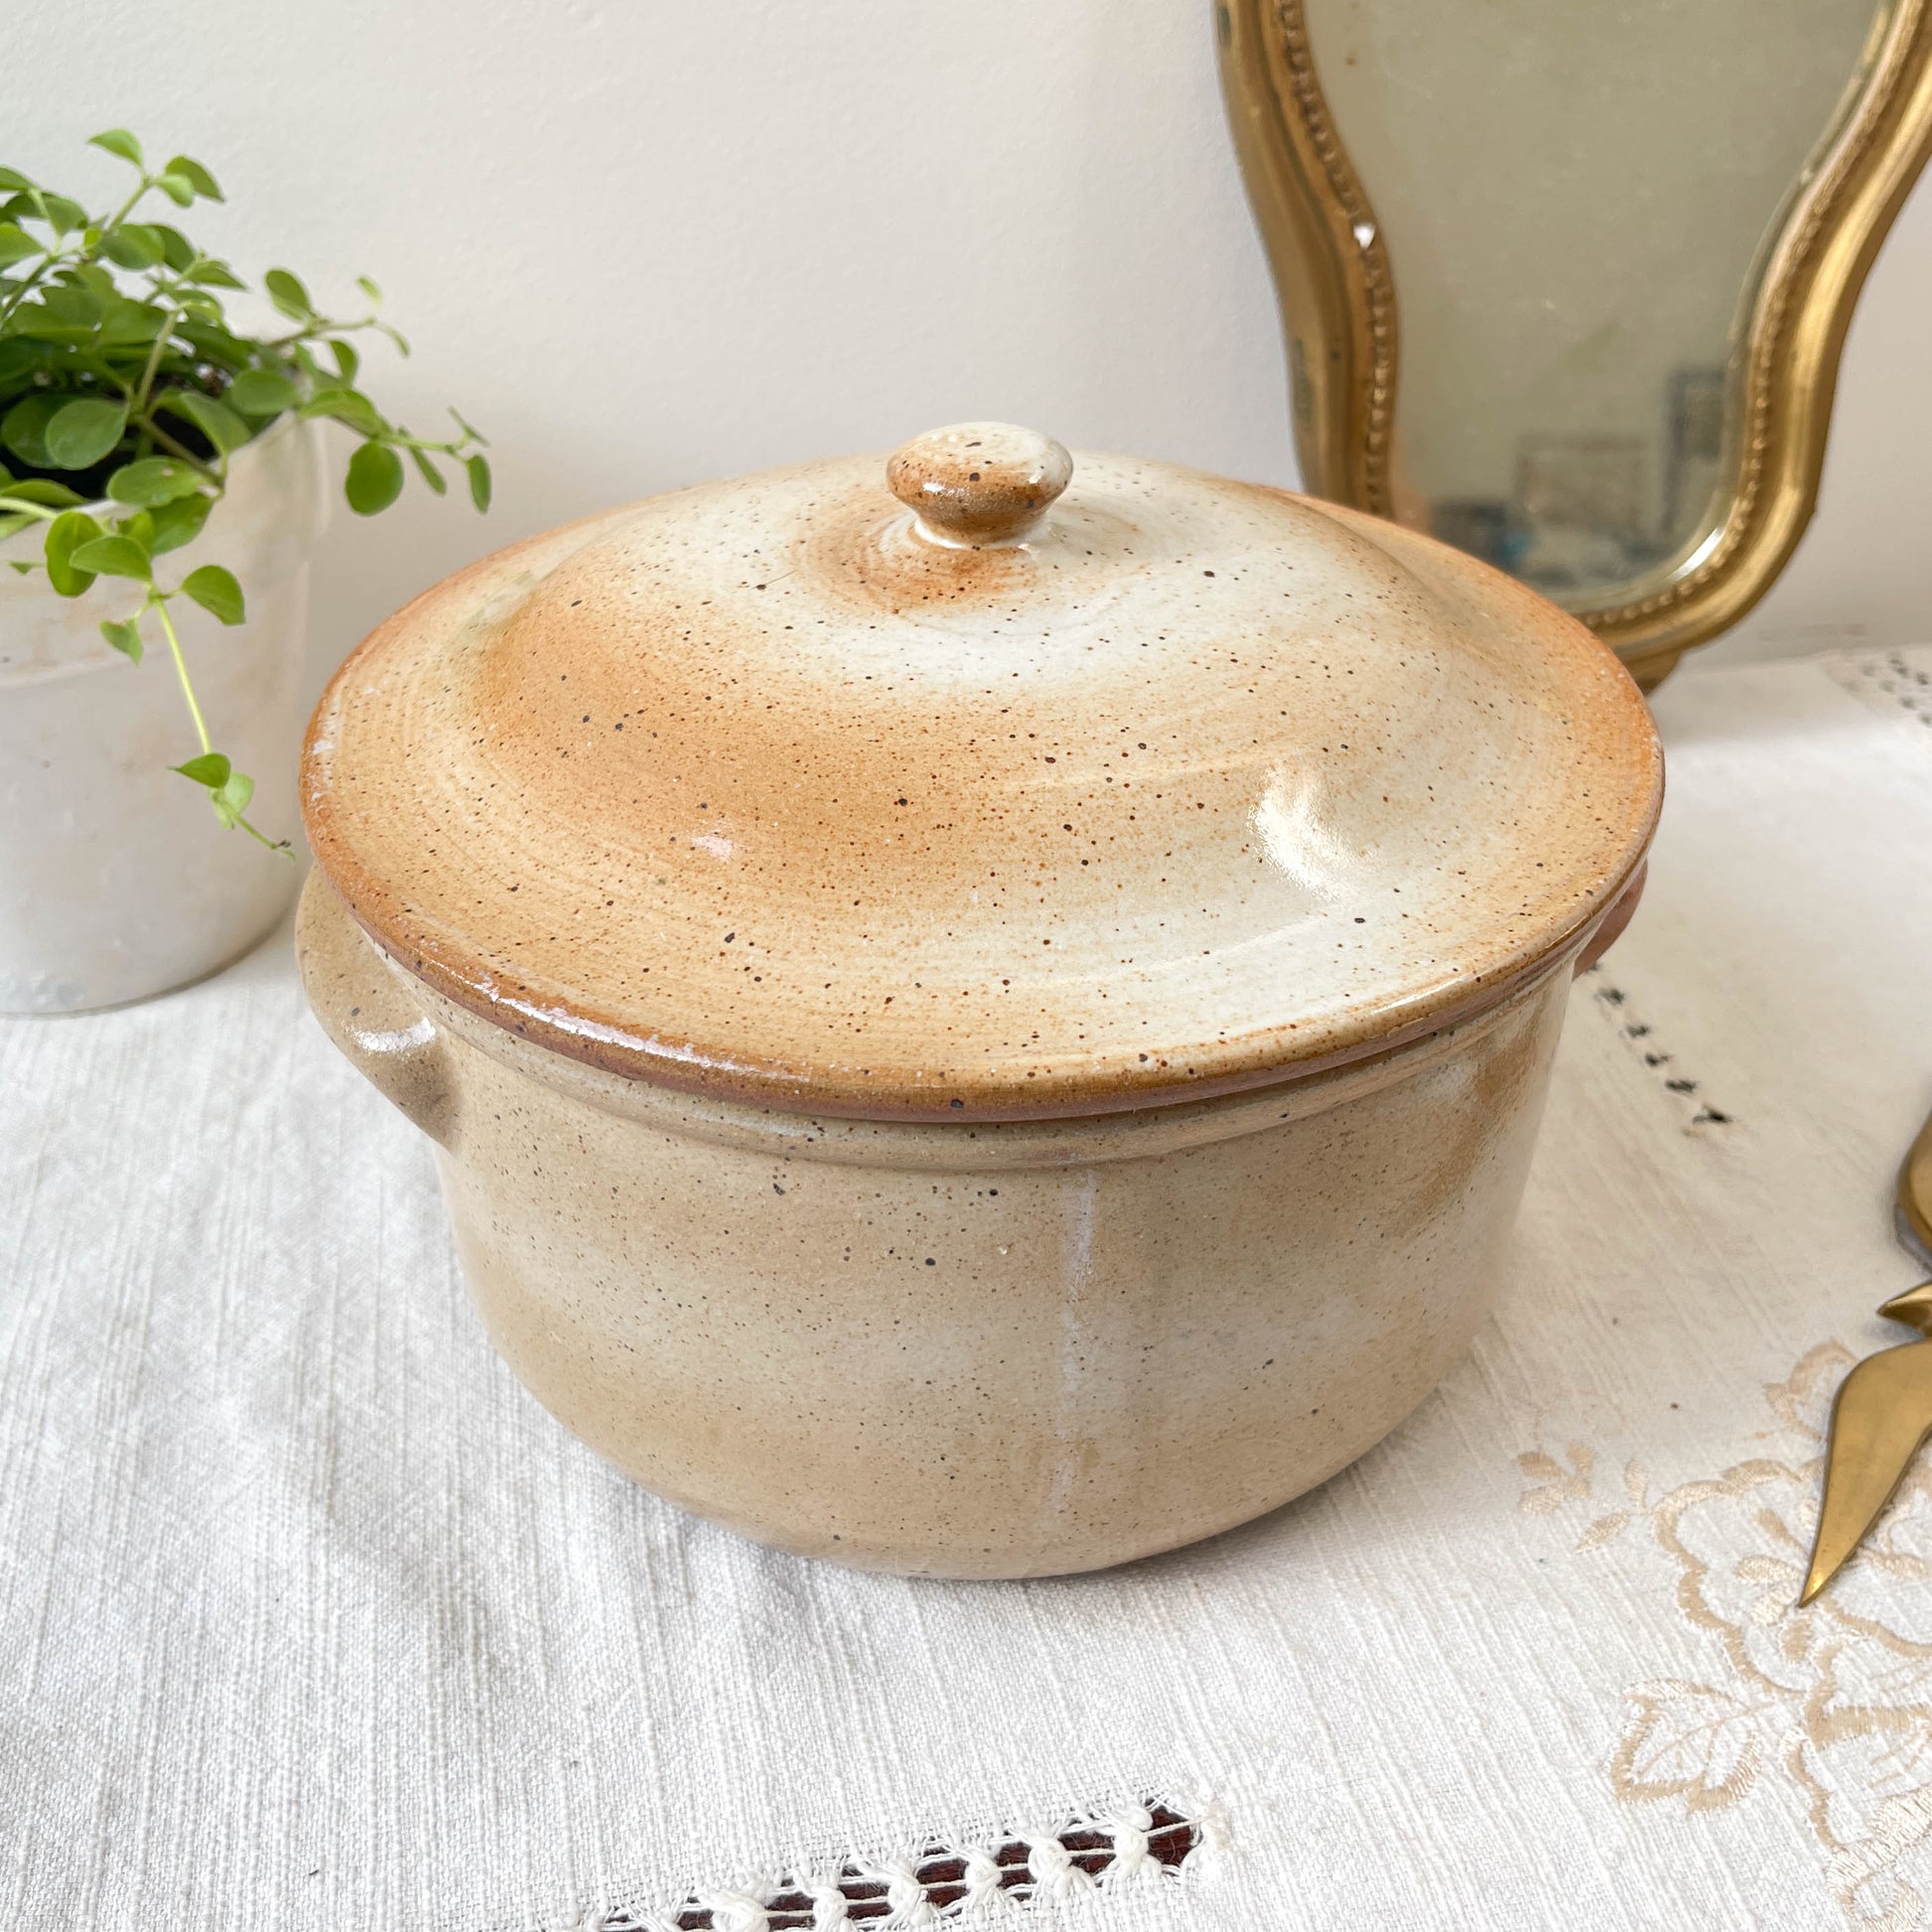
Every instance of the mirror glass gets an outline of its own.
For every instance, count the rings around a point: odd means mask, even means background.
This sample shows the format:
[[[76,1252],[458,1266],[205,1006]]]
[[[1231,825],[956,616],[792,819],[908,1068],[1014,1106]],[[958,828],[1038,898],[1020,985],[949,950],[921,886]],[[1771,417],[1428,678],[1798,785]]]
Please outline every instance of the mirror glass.
[[[1312,64],[1386,245],[1400,318],[1392,466],[1397,516],[1496,563],[1575,611],[1598,611],[1643,595],[1698,562],[1723,520],[1740,433],[1741,352],[1757,280],[1788,207],[1856,101],[1885,17],[1866,0],[1304,0]]]

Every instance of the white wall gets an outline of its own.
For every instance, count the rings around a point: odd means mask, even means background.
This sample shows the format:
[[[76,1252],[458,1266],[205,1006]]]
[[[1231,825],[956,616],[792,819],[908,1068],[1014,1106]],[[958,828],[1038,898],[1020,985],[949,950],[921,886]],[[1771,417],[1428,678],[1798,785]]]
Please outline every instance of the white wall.
[[[210,164],[232,198],[195,220],[247,273],[282,262],[345,303],[355,272],[375,275],[418,352],[408,364],[372,354],[371,387],[412,424],[454,401],[493,437],[499,505],[487,520],[417,489],[374,523],[341,515],[323,556],[315,625],[319,670],[410,593],[476,553],[582,511],[686,482],[838,450],[890,445],[923,428],[977,414],[1028,420],[1072,444],[1157,454],[1269,481],[1294,481],[1274,302],[1223,127],[1207,0],[979,0],[967,8],[894,0],[33,0],[11,14],[2,160],[103,193],[117,165],[79,148],[85,134],[115,122]],[[1932,202],[1921,194],[1879,265],[1850,346],[1824,510],[1788,580],[1723,651],[1932,635],[1932,396],[1923,377],[1932,289]]]
[[[109,188],[118,165],[79,146],[99,126],[126,123],[163,154],[185,148],[216,171],[230,205],[194,217],[247,274],[285,262],[321,297],[353,302],[352,275],[372,274],[416,352],[407,364],[372,351],[369,386],[415,427],[452,401],[492,438],[499,498],[488,519],[418,488],[372,523],[342,512],[322,560],[316,650],[331,663],[407,595],[476,554],[578,513],[707,477],[900,440],[971,415],[1021,419],[1073,444],[1159,455],[1274,481],[1294,481],[1274,303],[1223,128],[1207,0],[979,0],[967,7],[887,0],[32,0],[12,16],[1,158],[52,182]]]

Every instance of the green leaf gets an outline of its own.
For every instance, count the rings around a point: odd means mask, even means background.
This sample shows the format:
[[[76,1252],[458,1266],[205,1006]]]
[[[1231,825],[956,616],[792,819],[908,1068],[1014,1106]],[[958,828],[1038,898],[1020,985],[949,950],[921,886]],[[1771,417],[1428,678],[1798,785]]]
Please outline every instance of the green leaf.
[[[52,317],[62,323],[91,331],[107,311],[109,303],[119,293],[110,286],[105,294],[80,282],[64,280],[60,285],[48,288],[41,297],[41,304]]]
[[[179,229],[163,223],[148,224],[161,239],[166,265],[178,274],[188,271],[199,259],[197,249]]]
[[[232,770],[221,785],[212,792],[211,800],[217,813],[228,828],[232,829],[240,820],[254,793],[254,781],[244,773]]]
[[[382,299],[381,290],[371,278],[358,275],[355,279],[357,288],[362,292],[372,305],[380,303]]]
[[[226,392],[226,400],[245,415],[260,417],[273,416],[295,406],[300,398],[294,383],[279,370],[251,368],[238,373]]]
[[[86,143],[121,158],[138,168],[144,167],[144,154],[141,144],[131,132],[120,128],[112,128],[89,137]]]
[[[151,580],[151,563],[147,551],[129,536],[114,534],[100,537],[79,545],[72,554],[70,561],[77,568],[98,574],[127,577],[145,582]]]
[[[480,455],[474,455],[466,459],[465,466],[469,480],[472,498],[479,512],[486,512],[490,504],[492,489],[491,473],[486,459]]]
[[[467,439],[484,447],[488,447],[488,439],[468,422],[454,407],[450,407],[447,412]]]
[[[359,369],[360,360],[359,353],[351,343],[340,340],[331,340],[329,345],[340,376],[345,384],[352,384]]]
[[[0,443],[27,465],[37,469],[54,467],[45,442],[45,425],[65,398],[37,390],[21,398],[0,419]]]
[[[81,504],[85,499],[68,486],[50,479],[29,479],[6,484],[4,492],[9,497],[50,507],[63,508]]]
[[[195,297],[216,307],[213,321],[206,321],[198,316],[185,315],[176,332],[200,359],[217,364],[227,376],[252,363],[256,353],[254,341],[236,335],[220,315],[215,297]],[[170,370],[170,379],[185,383],[187,378]],[[187,299],[177,291],[177,300]]]
[[[77,547],[101,537],[103,533],[99,524],[82,510],[69,509],[48,525],[44,548],[47,572],[51,585],[64,598],[78,597],[94,582],[94,572],[72,566],[71,558]]]
[[[0,268],[10,266],[18,262],[38,256],[46,252],[42,244],[32,238],[16,222],[0,222]]]
[[[254,433],[253,428],[225,404],[193,389],[169,391],[161,406],[193,422],[219,452],[225,455],[247,443]]]
[[[145,270],[163,262],[165,254],[163,240],[157,229],[147,224],[125,222],[104,235],[100,244],[102,253],[118,266],[131,270]]]
[[[409,453],[426,484],[438,495],[447,493],[448,484],[440,471],[425,451],[412,447]]]
[[[133,541],[144,551],[152,554],[155,527],[153,513],[143,507],[115,520],[114,532]]]
[[[205,525],[212,505],[212,497],[200,491],[158,506],[151,512],[154,531],[149,550],[156,555],[178,549],[193,541]]]
[[[196,194],[205,199],[221,202],[224,198],[212,175],[203,164],[185,155],[175,155],[166,165],[165,174],[181,178],[188,183]]]
[[[291,319],[302,321],[310,320],[315,313],[307,290],[298,277],[284,269],[276,268],[268,271],[264,279],[264,288],[276,308]]]
[[[231,771],[230,761],[223,754],[208,752],[198,756],[179,765],[169,767],[198,783],[217,789],[228,781]]]
[[[103,347],[151,345],[168,325],[168,314],[158,306],[116,296],[103,313],[96,332],[96,344]]]
[[[0,542],[12,536],[31,525],[40,520],[26,513],[7,514],[4,503],[0,503]],[[24,564],[10,558],[9,562],[15,570],[32,571],[33,563]]]
[[[155,185],[180,207],[190,207],[196,198],[196,190],[193,182],[184,175],[171,171],[165,171],[155,179]]]
[[[197,262],[189,271],[187,279],[195,284],[206,287],[238,290],[248,286],[223,262],[212,257]]]
[[[86,213],[79,204],[69,198],[48,192],[41,192],[36,195],[37,210],[62,236],[80,229],[86,225]]]
[[[360,445],[349,459],[345,485],[345,494],[352,510],[361,515],[375,514],[389,506],[399,494],[403,482],[402,464],[393,448],[370,440]]]
[[[124,404],[99,397],[80,397],[65,400],[47,420],[43,436],[51,469],[81,472],[99,461],[116,447],[126,430],[126,410]]]
[[[181,585],[182,591],[226,625],[237,625],[245,622],[245,606],[242,592],[234,575],[224,568],[212,564],[202,566],[191,572]]]
[[[28,177],[11,168],[0,167],[0,191],[16,192],[30,190],[34,185]]]
[[[133,620],[103,621],[99,626],[100,633],[108,643],[138,664],[143,654],[143,642],[137,621]]]
[[[168,458],[152,457],[136,461],[117,470],[108,482],[107,493],[114,501],[135,506],[151,506],[166,503],[202,489],[202,479],[187,464]]]
[[[91,334],[90,328],[62,323],[53,319],[40,303],[28,302],[15,310],[9,325],[14,337],[36,343],[77,347],[86,345]],[[63,398],[50,396],[48,400],[57,402]]]
[[[300,406],[300,413],[304,418],[327,417],[339,420],[364,437],[378,437],[385,426],[373,405],[361,392],[349,388],[327,386],[319,389]]]

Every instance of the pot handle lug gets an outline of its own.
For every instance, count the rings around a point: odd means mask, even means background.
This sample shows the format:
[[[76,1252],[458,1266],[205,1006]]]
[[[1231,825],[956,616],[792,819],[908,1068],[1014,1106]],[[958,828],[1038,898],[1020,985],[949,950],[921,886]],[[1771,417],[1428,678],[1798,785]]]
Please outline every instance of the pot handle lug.
[[[1597,963],[1627,927],[1638,906],[1646,884],[1648,864],[1647,858],[1637,869],[1621,894],[1606,912],[1578,956],[1575,972],[1580,976]]]
[[[457,1087],[448,1039],[414,1001],[402,981],[356,924],[345,901],[318,867],[312,868],[298,908],[295,937],[298,965],[309,1002],[327,1035],[372,1085],[420,1130],[444,1148],[452,1147],[456,1125]]]

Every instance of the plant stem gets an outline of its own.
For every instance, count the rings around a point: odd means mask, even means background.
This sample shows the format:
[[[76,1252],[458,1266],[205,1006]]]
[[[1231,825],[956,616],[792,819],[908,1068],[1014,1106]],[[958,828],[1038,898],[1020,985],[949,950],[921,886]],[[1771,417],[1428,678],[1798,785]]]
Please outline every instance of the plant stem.
[[[201,751],[205,755],[212,750],[211,741],[192,684],[176,629],[163,602],[155,597],[151,602],[168,643],[182,691],[199,737]]]
[[[189,676],[177,631],[167,611],[164,597],[151,591],[150,602],[166,637],[182,691],[197,731],[202,754],[208,754],[212,749],[211,741]],[[239,812],[230,822],[270,851],[294,859],[291,841],[272,841]]]
[[[261,345],[275,350],[308,342],[322,340],[331,335],[341,335],[384,327],[378,316],[373,313],[356,321],[333,321],[320,317],[299,329],[279,337],[261,339]]]
[[[160,362],[172,339],[179,317],[178,313],[168,327],[158,332],[151,351],[145,362],[141,375],[131,395],[130,413],[146,413],[150,404],[152,384]]]
[[[53,267],[59,262],[68,258],[69,251],[57,246],[46,253],[30,273],[6,284],[9,291],[8,299],[0,307],[0,323],[4,323]]]
[[[294,860],[291,840],[272,841],[244,816],[238,814],[233,823],[270,851]]]
[[[144,431],[177,458],[220,487],[225,483],[222,474],[208,465],[183,444],[158,426],[153,409],[149,409],[138,415],[130,415],[133,426]]]
[[[119,208],[102,227],[101,232],[103,236],[119,227],[136,206],[146,195],[154,185],[154,181],[143,167],[139,184]]]

